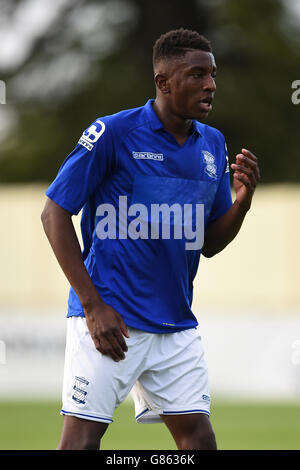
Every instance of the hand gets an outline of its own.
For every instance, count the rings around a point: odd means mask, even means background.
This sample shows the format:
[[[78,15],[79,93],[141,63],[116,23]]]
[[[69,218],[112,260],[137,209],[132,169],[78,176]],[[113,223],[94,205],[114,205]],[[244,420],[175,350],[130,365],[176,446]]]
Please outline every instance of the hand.
[[[253,195],[257,184],[260,180],[260,172],[258,167],[257,160],[256,156],[248,150],[242,149],[240,154],[236,155],[236,163],[232,164],[231,167],[234,171],[233,178],[233,183],[234,189],[236,193],[236,199],[239,204],[247,210],[250,208]]]
[[[84,309],[88,328],[95,346],[98,351],[105,355],[109,355],[114,361],[118,362],[125,358],[125,353],[128,349],[124,337],[130,338],[126,326],[120,314],[119,314],[110,306],[101,301],[100,301],[95,304]]]

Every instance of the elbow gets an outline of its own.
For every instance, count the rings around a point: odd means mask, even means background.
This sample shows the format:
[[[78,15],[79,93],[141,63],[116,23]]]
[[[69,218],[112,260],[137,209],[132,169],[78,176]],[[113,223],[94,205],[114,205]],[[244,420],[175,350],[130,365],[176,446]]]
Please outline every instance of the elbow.
[[[211,258],[216,254],[218,253],[216,252],[203,249],[201,252],[203,256],[207,258]]]
[[[220,246],[220,245],[214,247],[208,248],[204,246],[201,252],[205,258],[211,258],[217,254],[224,250],[228,243],[225,246],[225,244]]]
[[[216,252],[211,245],[210,247],[206,239],[206,243],[204,242],[201,252],[201,253],[204,257],[209,258],[213,257],[216,253]]]
[[[217,254],[221,251],[222,251],[223,247],[217,246],[209,246],[204,244],[201,252],[203,256],[207,258],[211,258]]]

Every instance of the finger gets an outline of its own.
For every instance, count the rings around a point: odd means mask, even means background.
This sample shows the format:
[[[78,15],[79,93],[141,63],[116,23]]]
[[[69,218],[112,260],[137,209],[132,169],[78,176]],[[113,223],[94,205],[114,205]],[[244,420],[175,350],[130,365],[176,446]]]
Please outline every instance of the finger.
[[[259,169],[256,162],[245,156],[241,154],[238,154],[236,157],[237,164],[244,166],[245,168],[249,167],[252,168],[255,174],[256,180],[259,181],[260,179],[260,174]]]
[[[127,327],[123,320],[121,316],[119,314],[118,319],[120,328],[122,333],[125,337],[130,338],[129,331],[128,333]]]
[[[233,176],[244,184],[249,190],[253,192],[254,190],[254,189],[250,181],[246,175],[239,173],[235,173]]]
[[[250,151],[244,148],[241,149],[242,154],[254,161],[257,162],[257,157]]]
[[[101,340],[95,337],[94,342],[97,350],[103,354],[103,355],[107,355],[111,357],[114,361],[118,362],[122,359],[121,358],[116,352],[109,341],[103,336],[102,335]]]
[[[116,330],[114,333],[114,335],[118,343],[123,351],[128,351],[128,348],[123,335],[121,331],[122,330]]]
[[[115,355],[121,360],[125,359],[125,355],[123,350],[119,342],[118,337],[117,338],[115,334],[116,334],[114,330],[109,332],[108,332],[105,337]],[[127,346],[125,342],[124,341],[126,349],[127,351]]]
[[[257,185],[257,181],[256,176],[253,171],[253,170],[247,167],[242,166],[242,165],[233,164],[232,163],[231,168],[236,171],[240,174],[246,174],[254,187]]]
[[[98,339],[94,338],[93,337],[93,341],[96,348],[101,354],[106,355],[107,353],[104,347],[100,341]]]
[[[123,335],[122,336],[121,329],[117,327],[107,333],[106,338],[110,341],[112,345],[116,350],[121,351],[123,356],[123,351],[127,351],[129,349],[128,348]]]

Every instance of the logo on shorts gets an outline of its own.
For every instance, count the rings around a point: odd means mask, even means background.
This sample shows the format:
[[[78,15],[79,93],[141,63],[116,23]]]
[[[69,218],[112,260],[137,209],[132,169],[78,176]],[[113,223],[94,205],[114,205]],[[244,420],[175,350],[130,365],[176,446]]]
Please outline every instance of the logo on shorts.
[[[207,395],[203,394],[202,397],[203,400],[206,401],[210,402],[210,397]]]
[[[87,393],[86,389],[89,382],[84,378],[75,376],[75,383],[73,387],[74,392],[72,396],[72,399],[77,403],[81,404],[85,404],[85,401]]]

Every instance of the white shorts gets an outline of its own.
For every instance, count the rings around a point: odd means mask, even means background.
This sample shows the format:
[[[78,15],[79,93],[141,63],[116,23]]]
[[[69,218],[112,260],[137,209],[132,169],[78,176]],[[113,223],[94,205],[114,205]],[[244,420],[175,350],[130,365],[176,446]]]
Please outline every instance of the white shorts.
[[[131,390],[135,405],[135,416],[137,421],[147,423],[161,422],[161,415],[171,415],[195,413],[204,413],[209,415],[210,403],[207,372],[201,338],[196,329],[192,329],[166,334],[152,334],[128,327],[130,338],[125,338],[128,348],[125,359],[117,362],[106,355],[102,355],[95,347],[87,327],[85,317],[69,317],[67,321],[67,335],[63,392],[63,402],[61,414],[70,415],[89,420],[111,423],[115,409],[127,396]]]

